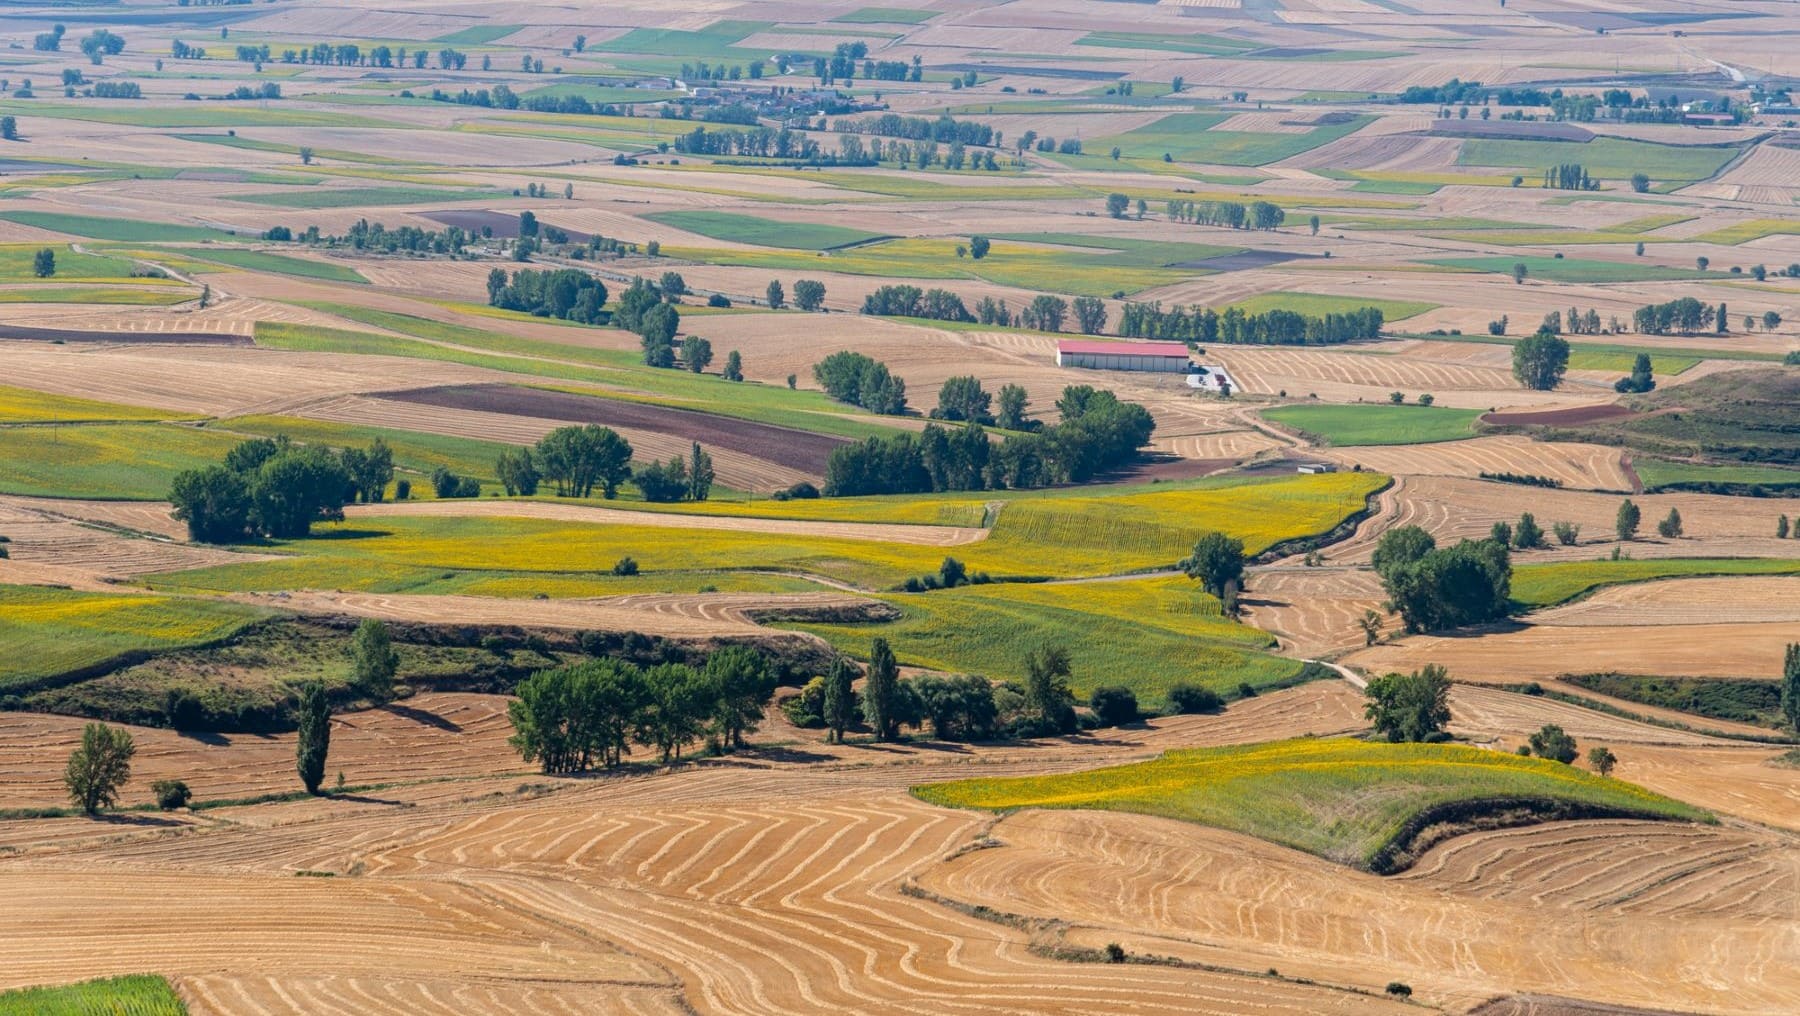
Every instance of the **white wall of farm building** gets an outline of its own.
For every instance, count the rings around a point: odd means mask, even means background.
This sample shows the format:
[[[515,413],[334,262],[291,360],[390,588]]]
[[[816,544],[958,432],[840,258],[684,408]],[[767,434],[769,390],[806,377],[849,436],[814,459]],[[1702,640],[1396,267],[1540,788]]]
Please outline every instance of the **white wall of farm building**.
[[[1189,360],[1184,357],[1107,353],[1108,354],[1058,351],[1057,366],[1089,369],[1180,373],[1188,368]]]

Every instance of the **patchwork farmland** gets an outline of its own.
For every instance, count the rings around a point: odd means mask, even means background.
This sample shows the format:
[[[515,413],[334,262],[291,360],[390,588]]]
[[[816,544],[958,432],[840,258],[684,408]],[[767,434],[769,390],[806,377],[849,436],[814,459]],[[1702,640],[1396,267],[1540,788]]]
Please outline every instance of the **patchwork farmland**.
[[[0,20],[0,837],[0,1013],[561,1013],[1782,1014],[1800,1011],[1800,444],[1800,132],[1791,4],[1283,0],[796,2],[319,5],[11,3]]]

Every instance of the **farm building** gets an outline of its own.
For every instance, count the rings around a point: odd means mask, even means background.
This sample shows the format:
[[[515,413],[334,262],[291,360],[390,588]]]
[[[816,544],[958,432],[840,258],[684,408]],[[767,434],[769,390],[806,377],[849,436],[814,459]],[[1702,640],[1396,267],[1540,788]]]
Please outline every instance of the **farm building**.
[[[1190,363],[1187,345],[1176,342],[1128,342],[1065,340],[1058,343],[1057,366],[1091,369],[1180,373],[1189,370]]]
[[[1238,390],[1238,386],[1225,369],[1217,366],[1196,366],[1190,372],[1187,379],[1189,387],[1216,394],[1229,395]]]

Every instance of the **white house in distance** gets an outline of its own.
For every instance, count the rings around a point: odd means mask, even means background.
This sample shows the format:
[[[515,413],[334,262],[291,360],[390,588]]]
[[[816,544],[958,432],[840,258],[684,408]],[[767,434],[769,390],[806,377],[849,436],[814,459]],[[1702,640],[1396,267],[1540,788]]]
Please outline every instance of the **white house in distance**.
[[[1186,343],[1154,341],[1125,342],[1086,340],[1062,340],[1058,342],[1057,366],[1089,369],[1180,373],[1188,371],[1191,364]]]
[[[1214,394],[1229,396],[1239,390],[1237,384],[1223,367],[1216,366],[1194,365],[1187,378],[1187,383],[1190,387]]]

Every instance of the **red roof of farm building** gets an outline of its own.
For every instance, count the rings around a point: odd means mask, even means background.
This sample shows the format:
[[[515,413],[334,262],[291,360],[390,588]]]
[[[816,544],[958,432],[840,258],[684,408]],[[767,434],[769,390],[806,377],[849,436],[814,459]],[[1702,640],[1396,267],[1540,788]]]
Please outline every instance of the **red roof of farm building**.
[[[1172,342],[1130,342],[1063,340],[1057,344],[1060,353],[1150,356],[1188,359],[1188,349],[1184,343]]]

